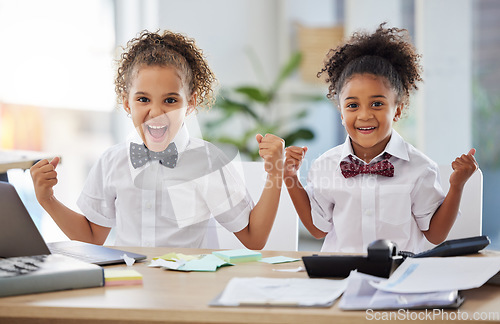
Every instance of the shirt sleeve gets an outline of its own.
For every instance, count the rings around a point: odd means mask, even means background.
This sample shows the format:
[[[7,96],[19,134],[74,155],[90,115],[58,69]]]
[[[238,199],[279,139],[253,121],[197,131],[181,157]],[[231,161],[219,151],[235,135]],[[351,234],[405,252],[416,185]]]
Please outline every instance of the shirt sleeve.
[[[437,209],[443,202],[445,195],[441,186],[438,166],[435,164],[429,164],[415,186],[411,193],[412,201],[412,212],[419,227],[423,231],[428,230],[431,219]]]
[[[305,188],[309,198],[311,206],[311,212],[313,224],[320,230],[327,233],[333,231],[333,213],[334,203],[324,194],[324,190],[318,186],[318,179],[321,179],[321,169],[316,161],[312,166],[310,171],[309,171],[306,188]]]
[[[89,221],[98,225],[106,227],[113,227],[116,222],[115,200],[116,196],[115,190],[107,182],[105,157],[103,155],[99,160],[91,169],[80,196],[77,201],[77,205]]]

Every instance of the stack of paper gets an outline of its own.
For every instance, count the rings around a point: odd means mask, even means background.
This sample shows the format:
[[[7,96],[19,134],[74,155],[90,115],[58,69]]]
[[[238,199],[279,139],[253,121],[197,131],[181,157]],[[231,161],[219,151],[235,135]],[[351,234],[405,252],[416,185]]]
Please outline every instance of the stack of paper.
[[[273,278],[232,278],[221,294],[210,303],[211,306],[264,306],[329,307],[343,293],[339,306],[343,310],[433,308],[458,308],[464,300],[459,294],[460,290],[470,289],[479,287],[500,270],[500,257],[479,257],[415,258],[409,258],[404,261],[389,279],[381,278],[353,271],[348,278],[342,280],[299,278],[281,279]]]
[[[257,261],[262,258],[262,254],[259,252],[246,249],[236,249],[238,250],[215,251],[211,253],[227,262],[234,263],[244,262]]]
[[[398,293],[388,292],[375,288],[374,284],[385,282],[387,279],[373,276],[353,271],[347,279],[348,285],[339,303],[340,308],[346,310],[360,310],[371,309],[375,310],[388,309],[429,308],[427,307],[438,308],[454,308],[458,307],[462,304],[463,300],[459,295],[457,290],[423,293]]]
[[[140,273],[135,270],[131,269],[118,269],[110,268],[104,270],[105,282],[105,286],[109,286],[132,285],[141,285],[143,282],[143,277]]]
[[[388,279],[380,278],[354,272],[348,277],[348,286],[339,304],[340,308],[348,310],[373,309],[429,308],[457,308],[462,304],[463,300],[459,295],[458,291],[480,287],[500,270],[500,257],[477,257],[417,258],[407,258]]]
[[[346,279],[341,280],[298,278],[268,278],[257,277],[253,278],[232,278],[222,293],[210,303],[210,306],[286,306],[309,307],[329,307],[342,293],[346,287]]]
[[[480,287],[500,270],[500,257],[465,257],[421,258],[407,258],[390,277],[389,279],[373,286],[381,290],[399,293],[425,293],[438,291],[465,290]]]

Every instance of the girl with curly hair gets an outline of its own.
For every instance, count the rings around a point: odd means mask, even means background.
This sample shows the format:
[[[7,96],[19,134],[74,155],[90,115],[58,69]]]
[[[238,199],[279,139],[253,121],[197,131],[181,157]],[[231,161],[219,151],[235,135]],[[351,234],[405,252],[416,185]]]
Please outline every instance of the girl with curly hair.
[[[417,82],[422,81],[420,59],[410,41],[406,30],[395,28],[387,28],[382,23],[374,33],[355,32],[348,41],[329,52],[324,67],[317,75],[326,74],[329,90],[327,97],[335,101],[341,114],[342,123],[348,135],[344,143],[327,151],[311,165],[305,190],[301,185],[297,173],[308,147],[287,147],[284,180],[302,222],[315,238],[325,238],[321,251],[348,252],[365,252],[370,243],[378,239],[388,239],[393,241],[403,250],[418,252],[425,249],[426,240],[436,245],[445,240],[457,216],[463,188],[466,182],[478,167],[474,157],[474,148],[451,163],[454,170],[450,178],[450,190],[445,197],[440,184],[437,164],[404,140],[393,128],[393,123],[397,122],[408,108],[410,92],[417,89]]]
[[[105,152],[91,170],[77,204],[83,214],[70,210],[54,197],[53,187],[57,182],[56,168],[59,158],[49,161],[43,160],[32,167],[31,172],[38,201],[70,239],[97,244],[103,244],[114,226],[116,244],[126,246],[172,246],[199,248],[218,248],[214,219],[231,232],[248,248],[259,249],[264,247],[276,216],[283,174],[284,141],[273,135],[256,135],[260,154],[266,162],[268,178],[260,200],[255,206],[230,159],[216,146],[200,139],[190,137],[184,122],[186,117],[199,107],[209,107],[213,104],[215,78],[202,53],[193,40],[181,34],[166,31],[162,33],[145,31],[129,42],[119,61],[115,83],[118,101],[131,119],[136,131],[126,142],[113,146]]]

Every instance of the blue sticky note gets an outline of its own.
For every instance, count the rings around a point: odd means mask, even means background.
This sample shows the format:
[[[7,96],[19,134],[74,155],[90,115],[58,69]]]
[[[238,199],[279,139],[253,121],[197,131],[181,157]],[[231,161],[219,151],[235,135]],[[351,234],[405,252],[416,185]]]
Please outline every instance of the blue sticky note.
[[[224,265],[232,265],[228,263],[213,255],[204,255],[201,259],[195,260],[190,260],[176,270],[183,271],[216,271],[220,267]]]
[[[257,261],[262,258],[262,253],[246,249],[237,249],[235,250],[215,251],[211,253],[227,262],[242,262]]]

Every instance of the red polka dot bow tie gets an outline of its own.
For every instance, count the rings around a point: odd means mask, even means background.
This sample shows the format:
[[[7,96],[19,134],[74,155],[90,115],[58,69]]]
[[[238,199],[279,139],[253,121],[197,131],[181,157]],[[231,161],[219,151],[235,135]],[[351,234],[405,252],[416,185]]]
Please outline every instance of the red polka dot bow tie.
[[[151,160],[158,160],[160,164],[164,166],[169,168],[173,168],[176,166],[178,155],[177,149],[175,143],[171,142],[168,146],[164,151],[160,152],[155,152],[150,150],[143,144],[130,143],[130,156],[131,162],[134,168],[138,168],[142,166]]]
[[[348,156],[351,162],[343,161],[340,163],[340,167],[342,175],[346,178],[354,177],[359,174],[378,174],[383,176],[392,177],[394,176],[394,166],[388,159],[393,156],[385,152],[382,159],[384,160],[366,165],[357,160],[351,155]]]

